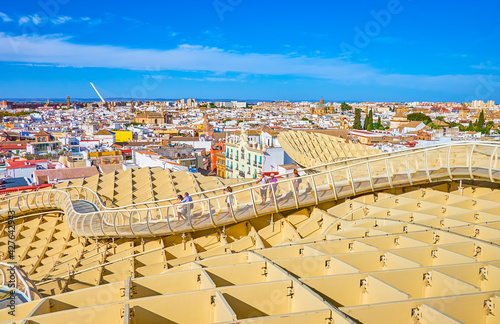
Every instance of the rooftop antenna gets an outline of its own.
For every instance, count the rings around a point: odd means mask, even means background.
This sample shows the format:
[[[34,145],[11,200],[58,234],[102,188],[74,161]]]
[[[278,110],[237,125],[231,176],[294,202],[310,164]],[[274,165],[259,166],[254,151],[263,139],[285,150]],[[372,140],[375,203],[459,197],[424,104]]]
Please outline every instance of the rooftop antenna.
[[[91,85],[100,98],[103,103],[107,103],[106,102],[96,88],[92,82],[90,82]]]

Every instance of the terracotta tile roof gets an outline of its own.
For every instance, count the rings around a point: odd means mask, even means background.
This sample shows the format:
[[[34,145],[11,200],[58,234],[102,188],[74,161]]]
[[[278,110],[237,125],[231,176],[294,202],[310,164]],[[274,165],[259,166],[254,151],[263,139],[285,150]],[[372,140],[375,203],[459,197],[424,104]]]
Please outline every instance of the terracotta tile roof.
[[[109,173],[115,171],[120,171],[123,169],[123,165],[121,164],[101,164],[99,167],[100,171],[104,174]]]
[[[199,137],[187,137],[177,136],[173,136],[173,137],[168,140],[171,141],[199,141]]]
[[[33,136],[49,136],[51,135],[44,130],[41,130],[36,134]]]
[[[90,166],[92,167],[71,168],[56,169],[42,170],[34,170],[34,176],[36,180],[39,177],[47,177],[49,181],[56,179],[61,180],[65,180],[90,177],[99,174],[99,172],[95,166]]]
[[[103,130],[105,129],[101,130],[94,134],[95,135],[114,135],[113,133],[107,130]]]
[[[419,121],[411,121],[407,123],[402,125],[401,126],[413,128],[418,126],[423,122]]]
[[[43,163],[47,162],[47,161],[43,159],[41,160],[15,160],[17,161],[11,160],[6,160],[6,164],[7,164],[6,168],[9,169],[15,169],[32,167],[36,167],[37,163]]]

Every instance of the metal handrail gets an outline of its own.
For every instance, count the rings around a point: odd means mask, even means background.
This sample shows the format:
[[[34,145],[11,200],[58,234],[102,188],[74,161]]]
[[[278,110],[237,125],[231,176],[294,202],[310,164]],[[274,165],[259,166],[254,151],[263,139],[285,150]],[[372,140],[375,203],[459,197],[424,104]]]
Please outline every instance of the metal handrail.
[[[478,145],[491,145],[498,146],[500,142],[488,141],[481,142],[475,141],[463,141],[459,142],[455,142],[442,144],[436,144],[423,147],[406,149],[393,152],[384,152],[368,156],[359,157],[346,159],[309,167],[303,168],[300,170],[306,172],[325,167],[334,167],[340,164],[347,164],[356,163],[356,161],[373,161],[379,157],[387,157],[405,154],[405,153],[409,153],[422,151],[426,152],[430,150],[443,147],[460,146],[481,143]],[[116,207],[106,207],[99,194],[92,189],[82,186],[68,186],[59,188],[60,190],[69,189],[82,189],[93,194],[99,204],[100,210],[121,210],[130,207],[135,207],[139,205],[146,205],[154,203],[159,203],[176,201],[175,197],[152,201],[144,202]],[[220,191],[224,188],[217,188],[199,192],[195,192],[190,195],[193,197],[203,195],[214,192]],[[255,180],[251,180],[231,185],[234,188],[253,184]],[[289,172],[281,175],[281,177],[293,175],[293,172]],[[22,195],[27,193],[22,193],[17,195],[7,196],[10,198]],[[323,170],[318,173],[324,172]],[[0,202],[2,199],[0,196]]]
[[[169,201],[169,202],[177,200],[174,198],[168,198],[161,200],[157,200],[149,202],[144,202],[117,207],[108,207],[104,205],[98,193],[91,189],[83,186],[68,186],[62,188],[47,190],[43,190],[44,192],[57,190],[72,189],[82,189],[91,192],[94,196],[102,209],[100,210],[122,210],[128,207],[135,207],[139,205],[144,205]],[[349,161],[364,160],[361,162],[353,164],[349,164],[351,167],[366,162],[375,162],[384,159],[384,160],[388,159],[383,157],[376,159],[371,157],[377,157],[383,155],[389,157],[394,157],[405,154],[403,153],[409,150],[402,150],[395,152],[378,154],[367,157],[362,157],[339,161],[328,164],[303,169],[304,171],[313,169],[328,165],[333,165]],[[462,142],[458,143],[453,143],[422,148],[421,150],[429,151],[431,149],[453,146],[464,146],[470,143],[468,142]],[[220,191],[223,188],[216,188],[205,191],[193,193],[191,196],[205,195],[212,192]],[[0,201],[6,198],[10,199],[28,195],[34,193],[32,192],[10,196],[6,196],[0,199]],[[251,180],[244,183],[235,184],[231,187],[245,186],[243,185],[253,184],[255,180]],[[495,145],[496,148],[500,143],[494,142],[482,143],[479,145]],[[312,175],[323,174],[329,170],[325,170]],[[342,166],[337,169],[344,169],[348,166]],[[290,175],[294,173],[286,173],[283,175]],[[476,146],[477,142],[471,142]],[[247,190],[250,188],[239,190],[242,191]],[[410,149],[414,151],[416,149]],[[283,181],[283,179],[278,181]]]
[[[26,296],[28,301],[33,301],[31,300],[42,298],[33,282],[31,282],[25,272],[20,268],[16,265],[3,262],[0,262],[0,267],[0,271],[5,271],[1,268],[13,268],[15,273],[14,288],[20,291]],[[3,273],[3,281],[5,282],[0,282],[0,285],[7,286],[7,278],[9,278],[6,273]],[[21,288],[25,288],[22,291]]]
[[[106,207],[102,202],[99,195],[96,192],[89,188],[81,186],[70,186],[57,189],[52,189],[49,191],[62,191],[65,189],[71,189],[76,188],[91,192],[97,200],[102,210],[116,210],[114,211],[124,210],[128,207],[136,207],[139,205],[144,205],[168,201],[175,201],[176,198],[170,198],[148,202],[144,202],[117,207]],[[370,159],[366,161],[366,157],[362,157],[365,161],[340,167],[335,170],[347,169],[363,163],[369,163],[383,160],[387,161],[387,158]],[[206,193],[220,191],[222,188],[217,188],[201,192],[193,193],[192,196],[199,195],[206,195]],[[4,198],[11,199],[32,194],[34,193],[32,192],[12,196],[8,196]],[[324,174],[332,170],[327,170],[315,174],[303,176],[302,178]],[[233,187],[244,185],[251,183],[253,184],[255,180],[252,180],[243,184],[235,184]],[[252,187],[233,192],[234,194],[252,189]],[[453,146],[464,146],[469,143],[462,142],[461,144],[456,144]],[[390,158],[400,156],[402,153],[395,155],[392,152]],[[450,145],[439,145],[432,148],[437,148],[449,146]],[[497,147],[500,143],[491,143],[491,144],[495,145],[495,152]],[[210,198],[212,199],[222,198],[222,195],[214,197]],[[278,183],[286,181],[288,179],[278,180]],[[358,160],[361,158],[355,158],[353,159],[349,159],[349,161]],[[253,187],[265,186],[266,185],[254,185]],[[482,143],[479,145],[488,145],[489,143]],[[430,151],[426,146],[425,151]],[[48,192],[44,189],[44,194]],[[207,199],[197,200],[198,201],[202,201]],[[337,162],[331,163],[336,165]],[[148,209],[152,207],[145,207]],[[379,156],[379,154],[374,156]]]
[[[387,155],[383,157],[368,159],[355,163],[348,164],[335,168],[307,175],[301,177],[302,181],[307,180],[312,187],[311,189],[314,193],[313,201],[301,203],[293,185],[294,178],[281,179],[277,182],[254,186],[237,191],[233,191],[233,196],[250,192],[252,210],[251,217],[280,211],[287,208],[287,206],[281,206],[277,200],[273,185],[279,186],[288,182],[290,189],[281,199],[289,195],[293,198],[293,207],[317,204],[321,202],[318,192],[319,185],[314,182],[322,176],[331,180],[327,182],[332,188],[334,195],[330,200],[339,198],[339,189],[344,188],[335,179],[334,174],[346,174],[349,181],[350,192],[342,193],[344,197],[364,192],[377,190],[375,180],[387,177],[388,187],[394,187],[393,179],[399,174],[404,173],[404,186],[413,183],[410,174],[416,175],[420,170],[409,170],[408,158],[425,156],[426,174],[432,179],[427,160],[428,152],[448,148],[446,152],[446,164],[441,160],[435,167],[440,166],[440,169],[432,171],[433,176],[441,169],[445,169],[448,174],[439,176],[441,181],[443,177],[453,181],[452,168],[466,168],[467,172],[461,178],[470,178],[474,153],[486,153],[477,151],[478,148],[490,147],[493,152],[486,152],[487,155],[496,154],[499,143],[463,143],[459,144],[439,146],[412,151],[406,154],[402,153]],[[218,222],[217,217],[212,212],[210,200],[217,200],[225,198],[225,194],[213,197],[205,198],[188,203],[180,204],[180,206],[208,204],[210,223],[197,228],[197,224],[203,216],[201,211],[198,221],[193,214],[187,215],[185,222],[176,224],[170,219],[169,214],[176,215],[175,205],[140,208],[134,208],[134,213],[137,217],[137,221],[133,219],[130,213],[132,209],[122,208],[110,208],[87,214],[81,214],[75,211],[71,202],[71,195],[67,192],[57,189],[52,189],[44,194],[49,197],[46,202],[42,195],[42,202],[45,206],[63,209],[69,219],[68,224],[72,231],[81,236],[103,237],[118,236],[150,236],[156,234],[148,217],[149,213],[153,210],[158,210],[162,218],[154,223],[160,225],[162,221],[168,223],[168,230],[155,235],[162,235],[178,232],[182,232],[222,225],[225,222]],[[273,194],[274,208],[263,210],[257,210],[253,192],[259,188],[269,188]],[[470,148],[470,158],[456,160],[452,166],[450,160],[451,146],[464,148],[463,154],[468,156]],[[385,171],[377,175],[373,175],[370,168],[370,164],[375,164],[382,161],[386,166]],[[123,220],[118,226],[116,222],[116,214],[113,220],[113,225],[105,221],[108,213],[120,213]],[[360,167],[367,167],[367,177],[353,177],[353,171]],[[360,191],[355,188],[363,181],[369,181],[369,187]],[[488,179],[492,179],[493,158],[490,158],[488,167],[489,171]],[[125,224],[130,230],[130,234],[120,234],[118,227],[122,228]],[[36,193],[23,194],[29,210],[29,194],[34,195],[36,203]],[[109,234],[110,230],[105,231],[105,226],[113,227],[116,234]],[[168,216],[164,220],[162,209],[166,209]],[[123,213],[129,213],[128,220],[123,219]],[[17,198],[17,206],[22,196],[8,198],[13,199]],[[395,169],[393,162],[401,158]],[[169,213],[169,208],[174,208],[174,213]],[[146,212],[146,217],[141,217],[142,212]],[[145,204],[134,204],[133,208]],[[239,221],[249,217],[239,217]],[[93,222],[94,218],[98,222],[96,226]],[[145,228],[141,234],[141,225]],[[239,212],[233,209],[235,215]],[[458,155],[463,152],[454,152]],[[250,205],[240,204],[244,207]],[[15,207],[16,203],[10,205]],[[389,161],[391,166],[389,169]],[[187,224],[190,226],[182,226]]]

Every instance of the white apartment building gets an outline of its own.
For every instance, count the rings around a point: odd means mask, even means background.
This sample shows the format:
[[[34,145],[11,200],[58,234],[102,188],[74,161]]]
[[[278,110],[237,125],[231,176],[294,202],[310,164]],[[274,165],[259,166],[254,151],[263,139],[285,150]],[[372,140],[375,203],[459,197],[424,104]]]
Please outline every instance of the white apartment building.
[[[239,136],[236,134],[226,137],[226,178],[256,178],[262,172],[273,172],[278,174],[280,165],[292,162],[291,158],[286,154],[281,146],[279,146],[276,135],[261,130],[260,134],[254,131],[249,135],[243,123]]]

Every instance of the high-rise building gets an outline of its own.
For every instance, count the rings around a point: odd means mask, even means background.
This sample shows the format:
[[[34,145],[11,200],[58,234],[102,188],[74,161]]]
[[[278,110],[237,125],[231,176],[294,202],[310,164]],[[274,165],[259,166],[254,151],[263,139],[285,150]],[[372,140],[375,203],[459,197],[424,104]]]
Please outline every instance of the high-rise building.
[[[476,100],[472,101],[472,108],[481,108],[485,107],[485,105],[484,101],[480,100]]]
[[[67,96],[67,108],[69,109],[71,106],[70,100],[70,96]]]

